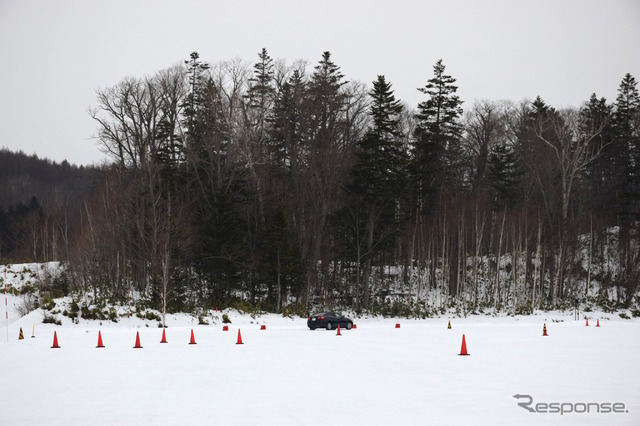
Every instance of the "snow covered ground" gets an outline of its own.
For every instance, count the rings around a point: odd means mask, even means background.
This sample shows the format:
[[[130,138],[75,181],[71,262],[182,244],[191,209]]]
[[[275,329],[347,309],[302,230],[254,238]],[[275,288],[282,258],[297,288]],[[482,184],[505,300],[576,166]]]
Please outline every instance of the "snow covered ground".
[[[257,317],[226,311],[232,322],[228,331],[222,331],[222,312],[205,317],[211,325],[198,325],[198,319],[185,314],[167,316],[167,344],[160,343],[162,332],[156,320],[120,317],[119,322],[79,320],[77,324],[59,313],[62,326],[42,323],[43,311],[39,309],[24,315],[24,295],[7,295],[8,322],[2,308],[0,326],[0,425],[174,425],[197,424],[269,425],[317,425],[327,423],[343,425],[540,425],[640,425],[640,319],[624,320],[617,314],[589,313],[590,327],[570,313],[556,312],[517,317],[474,316],[451,319],[452,329],[447,329],[448,317],[420,320],[371,318],[355,318],[357,328],[337,336],[335,331],[307,330],[306,319],[267,315]],[[11,265],[3,281],[16,290],[57,270],[55,265]],[[464,333],[470,357],[458,356]],[[55,330],[60,348],[51,349]],[[105,348],[96,348],[100,330]],[[142,349],[133,349],[138,332]],[[549,337],[542,337],[542,326],[546,323]],[[197,344],[188,345],[192,329]],[[237,345],[238,329],[245,344]],[[20,327],[25,338],[18,341]]]
[[[41,314],[36,311],[9,324],[9,339],[0,331],[0,375],[3,391],[0,400],[0,425],[152,425],[221,424],[244,425],[316,425],[329,423],[345,425],[495,425],[499,424],[616,425],[640,425],[640,321],[593,314],[589,327],[565,313],[512,318],[471,317],[466,319],[452,318],[452,329],[447,329],[447,319],[410,320],[402,319],[356,319],[357,328],[337,336],[335,331],[307,330],[305,320],[268,315],[254,319],[248,316],[231,315],[230,331],[224,332],[220,323],[199,327],[190,316],[170,317],[166,344],[160,344],[162,333],[156,323],[135,319],[112,323],[89,322],[59,326],[38,323]],[[564,414],[530,412],[517,404],[532,401],[528,408],[549,411],[561,406]],[[470,357],[458,356],[464,333]],[[105,347],[95,348],[100,329]],[[137,331],[143,348],[133,349]],[[60,349],[51,349],[56,330]],[[549,337],[542,337],[542,326],[546,319]],[[243,345],[236,345],[238,329],[242,332]],[[197,344],[188,345],[192,328]],[[20,326],[26,339],[17,340]],[[595,328],[596,318],[600,318],[601,327]],[[622,413],[603,413],[614,408]]]

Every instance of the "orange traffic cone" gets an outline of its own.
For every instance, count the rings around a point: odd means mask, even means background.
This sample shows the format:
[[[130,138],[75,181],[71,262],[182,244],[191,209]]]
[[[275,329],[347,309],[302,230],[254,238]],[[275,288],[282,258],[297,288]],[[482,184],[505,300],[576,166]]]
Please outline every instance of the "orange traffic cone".
[[[101,334],[101,331],[99,330],[98,338],[98,342],[96,348],[103,348],[106,346],[104,346]]]
[[[23,340],[24,338],[23,332],[22,328],[20,328],[18,340]]]
[[[463,333],[462,342],[461,351],[459,355],[462,356],[468,356],[470,355],[467,351],[465,336]]]
[[[588,318],[586,318],[586,326],[589,326]]]
[[[224,325],[222,331],[229,331],[229,329],[227,325]]]
[[[357,329],[357,325],[354,323],[352,327],[352,329]]]
[[[597,322],[596,327],[600,327],[599,323],[599,319],[597,319]]]
[[[266,325],[262,324],[264,325],[261,325],[260,330],[266,330]]]
[[[192,345],[196,344],[195,338],[194,336],[194,332],[192,328],[191,331],[191,335],[189,344]]]
[[[58,345],[57,333],[58,332],[54,331],[53,346],[50,348],[60,348],[59,343]]]
[[[395,326],[395,328],[399,329],[400,328],[400,324],[398,323],[396,323]]]
[[[340,336],[341,336],[341,333],[340,326],[338,323],[337,330],[337,334],[335,335]]]
[[[543,335],[541,336],[548,336],[547,332],[546,323],[543,326]]]
[[[138,333],[137,331],[135,344],[134,348],[142,348],[141,344],[140,343],[139,331]]]
[[[238,329],[237,343],[235,344],[243,344],[242,338],[241,335],[240,329]]]
[[[166,337],[166,332],[164,327],[163,329],[162,338],[160,343],[168,343]]]

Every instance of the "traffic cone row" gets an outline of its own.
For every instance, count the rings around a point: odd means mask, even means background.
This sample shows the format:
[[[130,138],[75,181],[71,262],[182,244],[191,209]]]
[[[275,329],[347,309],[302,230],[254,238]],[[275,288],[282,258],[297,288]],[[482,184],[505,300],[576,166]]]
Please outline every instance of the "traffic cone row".
[[[466,337],[463,333],[461,349],[459,355],[462,356],[469,356],[466,344]],[[97,348],[105,348],[100,330],[98,333],[98,341]],[[60,348],[58,343],[57,332],[54,330],[53,346],[50,348]],[[140,341],[139,332],[136,332],[135,348],[142,348]],[[242,338],[240,329],[238,329],[237,341],[236,344],[240,345],[244,344]],[[196,343],[193,329],[191,329],[190,345],[195,345]],[[163,327],[162,339],[160,343],[167,343],[166,332]],[[546,324],[544,322],[542,336],[548,336]],[[20,328],[19,340],[24,339],[22,328]],[[341,330],[338,324],[336,336],[341,336]],[[222,331],[228,331],[228,326],[224,326]],[[451,329],[451,324],[449,320],[447,329]],[[262,330],[266,330],[266,326],[262,325],[260,329]],[[597,319],[596,327],[600,327],[599,323],[599,319]],[[396,323],[395,328],[400,328],[400,324]],[[588,317],[586,320],[586,326],[588,326]],[[32,337],[35,337],[35,326],[34,331]],[[355,323],[352,328],[356,328]]]
[[[133,348],[138,349],[142,348],[139,332],[136,332],[135,344]],[[101,333],[99,329],[98,336],[98,342],[96,348],[103,348],[105,347]],[[58,342],[57,333],[58,332],[54,331],[53,346],[50,348],[60,348]],[[193,329],[191,329],[190,341],[189,344],[194,345],[196,344],[195,337]],[[162,339],[159,343],[168,343],[166,337],[166,331],[163,327]],[[237,344],[243,344],[240,330],[239,328],[238,333]],[[20,333],[19,339],[23,339],[23,333],[21,328]]]
[[[600,327],[599,320],[598,318],[596,324],[595,328],[596,327]],[[587,317],[585,317],[586,321],[586,326],[589,326],[589,322]]]

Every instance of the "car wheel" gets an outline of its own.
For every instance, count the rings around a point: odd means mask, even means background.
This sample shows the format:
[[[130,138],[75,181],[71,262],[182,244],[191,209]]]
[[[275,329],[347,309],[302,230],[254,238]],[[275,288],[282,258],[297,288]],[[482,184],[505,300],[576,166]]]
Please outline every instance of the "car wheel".
[[[326,329],[328,330],[332,330],[332,326],[331,322],[327,322]]]
[[[352,322],[348,322],[346,326],[347,330],[351,330],[353,326],[353,323]]]

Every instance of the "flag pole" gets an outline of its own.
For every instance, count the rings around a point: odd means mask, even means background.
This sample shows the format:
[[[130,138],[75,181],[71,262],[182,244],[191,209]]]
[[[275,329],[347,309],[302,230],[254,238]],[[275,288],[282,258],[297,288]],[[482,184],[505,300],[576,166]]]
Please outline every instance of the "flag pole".
[[[7,343],[9,343],[9,337],[8,316],[8,307],[7,294],[6,273],[6,267],[4,270],[4,279],[5,299],[5,309],[6,325],[6,329]]]

